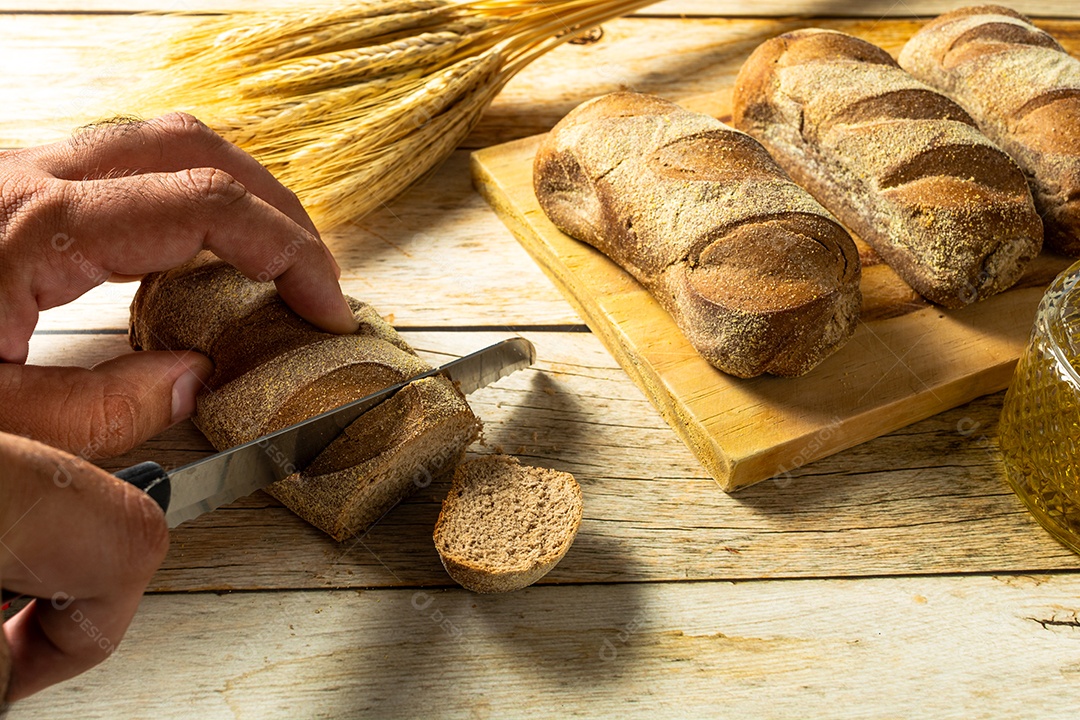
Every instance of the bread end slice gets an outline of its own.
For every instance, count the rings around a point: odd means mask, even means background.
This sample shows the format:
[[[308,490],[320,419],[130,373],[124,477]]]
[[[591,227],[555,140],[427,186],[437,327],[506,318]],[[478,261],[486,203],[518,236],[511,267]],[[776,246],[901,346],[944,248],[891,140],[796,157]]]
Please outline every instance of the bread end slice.
[[[511,592],[535,583],[559,562],[574,541],[582,516],[582,495],[580,487],[572,475],[564,472],[521,465],[516,458],[504,455],[489,455],[468,461],[457,467],[434,532],[434,541],[447,573],[463,587],[478,593]]]
[[[339,541],[362,534],[403,499],[433,481],[449,475],[464,456],[466,448],[479,436],[480,424],[462,396],[445,377],[431,377],[415,381],[356,420],[306,469],[267,487],[266,491],[301,517]]]

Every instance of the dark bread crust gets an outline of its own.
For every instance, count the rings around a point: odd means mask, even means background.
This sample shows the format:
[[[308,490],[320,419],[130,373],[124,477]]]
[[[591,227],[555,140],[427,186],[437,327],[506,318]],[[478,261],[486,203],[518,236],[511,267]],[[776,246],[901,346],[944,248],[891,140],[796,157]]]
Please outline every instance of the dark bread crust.
[[[430,368],[369,305],[349,299],[360,326],[355,334],[342,336],[321,332],[301,319],[285,306],[270,283],[255,283],[207,252],[183,266],[145,277],[131,305],[130,341],[135,350],[196,350],[208,355],[216,365],[206,389],[199,394],[193,421],[219,451],[233,447],[411,377]],[[339,541],[367,529],[409,493],[452,471],[479,433],[479,422],[449,379],[437,377],[414,382],[357,420],[308,467],[265,489],[289,508]]]
[[[1037,208],[1044,218],[1047,247],[1069,255],[1080,256],[1080,64],[1047,33],[1036,27],[1022,14],[1000,6],[974,6],[949,12],[931,21],[909,40],[900,55],[900,63],[907,71],[953,98],[975,118],[983,132],[1013,157],[1028,176]]]
[[[734,125],[757,137],[782,166],[855,233],[864,239],[922,296],[945,307],[961,307],[1010,287],[1041,248],[1042,228],[1023,175],[1017,165],[978,131],[973,120],[954,102],[906,74],[886,52],[865,41],[834,31],[806,29],[775,37],[757,48],[741,69],[733,92]]]
[[[698,352],[714,366],[736,376],[751,377],[765,373],[790,376],[803,374],[846,342],[855,328],[861,298],[858,286],[860,272],[857,251],[848,234],[820,205],[789,179],[755,140],[708,116],[690,112],[657,97],[621,91],[583,103],[556,125],[538,150],[534,164],[534,188],[541,206],[557,228],[594,246],[640,281],[671,315]]]

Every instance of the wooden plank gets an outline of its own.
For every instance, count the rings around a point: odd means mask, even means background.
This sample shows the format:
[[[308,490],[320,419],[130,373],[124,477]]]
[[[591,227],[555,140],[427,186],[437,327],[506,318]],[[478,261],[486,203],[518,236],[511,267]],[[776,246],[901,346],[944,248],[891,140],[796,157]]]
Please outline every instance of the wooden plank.
[[[739,0],[670,0],[648,7],[639,14],[675,15],[709,17],[748,17],[795,16],[889,18],[904,17],[927,18],[963,6],[955,0],[863,0],[856,4],[843,0],[765,0],[749,3]],[[1009,7],[1034,17],[1057,17],[1070,18],[1080,16],[1080,8],[1071,0],[1010,0]]]
[[[473,170],[478,189],[632,377],[723,488],[729,491],[788,471],[793,465],[825,456],[1007,386],[1016,360],[1026,344],[1035,310],[1047,283],[1070,263],[1067,259],[1043,255],[1013,290],[957,311],[890,301],[908,294],[895,274],[882,285],[881,268],[871,268],[863,285],[864,313],[852,341],[805,376],[793,379],[766,377],[744,380],[726,375],[704,362],[655,300],[623,270],[594,249],[561,233],[542,212],[532,190],[532,162],[540,136],[474,152]]]
[[[269,718],[392,717],[564,717],[725,718],[1008,717],[1073,718],[1080,699],[1077,658],[1079,577],[1070,574],[1045,576],[961,577],[544,587],[503,596],[416,589],[311,593],[165,595],[146,597],[125,641],[107,662],[76,679],[13,706],[11,720],[41,717]]]
[[[591,97],[622,88],[654,93],[679,101],[731,85],[743,61],[760,42],[783,32],[810,25],[837,29],[872,40],[895,54],[922,22],[917,20],[882,20],[879,13],[867,19],[717,18],[631,18],[606,23],[604,38],[592,45],[564,45],[531,64],[504,88],[463,146],[473,149],[545,132],[573,107]],[[73,127],[104,115],[131,112],[131,108],[102,102],[140,76],[140,66],[121,63],[120,48],[131,47],[132,39],[171,32],[192,20],[172,17],[33,15],[0,15],[6,34],[0,49],[0,102],[6,110],[0,118],[0,147],[32,145],[65,138]],[[1043,20],[1038,23],[1074,54],[1080,53],[1080,25],[1074,21]]]
[[[137,66],[123,59],[135,42],[141,42],[155,35],[172,33],[193,19],[157,16],[107,15],[46,15],[0,15],[6,38],[0,46],[0,97],[4,109],[0,123],[0,148],[29,146],[65,139],[76,127],[109,115],[125,114],[125,109],[106,100],[119,96],[139,73]]]
[[[584,488],[585,517],[576,543],[544,583],[617,582],[916,574],[962,572],[1014,572],[1080,569],[1080,559],[1057,543],[1034,522],[1006,484],[995,440],[1001,394],[952,410],[834,456],[793,469],[790,474],[730,495],[722,493],[594,336],[587,333],[525,333],[539,348],[537,369],[517,373],[469,398],[485,425],[485,444],[474,447],[475,452],[508,451],[529,463],[573,472]],[[173,530],[171,552],[151,586],[168,591],[435,586],[448,583],[430,537],[447,485],[436,483],[419,491],[363,537],[337,544],[261,493]],[[127,350],[123,336],[47,335],[33,341],[31,362],[87,365]],[[208,442],[186,422],[124,456],[101,463],[111,471],[150,458],[172,468],[211,452]],[[425,356],[436,361],[490,344],[505,333],[446,332],[404,333]]]

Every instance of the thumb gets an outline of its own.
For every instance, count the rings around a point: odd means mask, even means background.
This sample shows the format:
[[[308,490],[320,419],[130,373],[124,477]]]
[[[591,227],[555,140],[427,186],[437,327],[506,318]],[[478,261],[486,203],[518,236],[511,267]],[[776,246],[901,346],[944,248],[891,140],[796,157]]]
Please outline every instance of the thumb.
[[[195,395],[212,373],[212,364],[205,356],[194,352],[137,352],[123,355],[100,363],[92,368],[0,365],[0,431],[26,436],[89,459],[102,458],[122,454],[191,414],[195,406]]]
[[[39,318],[39,307],[30,292],[21,293],[5,287],[0,293],[0,362],[23,363],[27,360],[30,339]]]

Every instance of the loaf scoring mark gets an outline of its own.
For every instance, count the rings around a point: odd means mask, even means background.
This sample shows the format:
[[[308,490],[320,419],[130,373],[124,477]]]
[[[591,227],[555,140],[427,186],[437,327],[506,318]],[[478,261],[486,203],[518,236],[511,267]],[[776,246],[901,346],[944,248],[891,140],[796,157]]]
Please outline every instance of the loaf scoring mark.
[[[647,166],[660,177],[707,182],[730,182],[736,177],[748,180],[775,179],[775,163],[761,145],[744,133],[728,128],[718,128],[711,130],[674,138],[659,146],[646,161]]]
[[[595,185],[606,179],[608,175],[618,171],[627,160],[625,158],[618,161],[618,162],[608,167],[591,179],[591,183]]]
[[[956,38],[967,30],[976,27],[987,22],[986,18],[996,18],[991,22],[1014,22],[1023,27],[1029,23],[1026,17],[1008,8],[997,6],[970,6],[954,10],[941,15],[927,23],[914,37],[919,39],[914,43],[910,42],[904,47],[900,55],[900,64],[909,70],[915,53],[921,54],[939,66],[943,66]]]
[[[1049,89],[1033,97],[1015,111],[1017,122],[1029,114],[1050,105],[1072,101],[1072,105],[1059,109],[1064,112],[1072,111],[1072,114],[1080,115],[1076,108],[1080,107],[1080,87],[1063,87]],[[1073,133],[1080,131],[1080,126],[1074,125],[1067,130]]]
[[[776,106],[773,125],[796,124],[798,131],[806,143],[815,144],[835,127],[841,125],[858,125],[886,120],[953,120],[974,127],[975,123],[960,106],[895,66],[886,67],[841,59],[831,63],[822,62],[785,68],[779,72],[779,88],[772,101]]]
[[[692,266],[701,263],[700,255],[705,247],[742,225],[763,219],[769,221],[779,216],[815,218],[831,223],[827,211],[802,188],[785,176],[778,177],[775,173],[770,177],[748,180],[732,184],[702,184],[692,204],[686,203],[677,206],[679,211],[698,212],[698,222],[689,219],[684,224],[688,231],[693,230],[680,244],[682,249],[677,255],[672,255],[667,265],[686,262]],[[741,212],[727,217],[734,218],[723,223],[720,210],[727,207],[740,208]]]
[[[988,62],[1000,62],[999,58],[1005,58],[1014,53],[1034,50],[1055,57],[1060,57],[1063,53],[1053,48],[1020,44],[992,43],[970,43],[963,48],[947,54],[941,61],[942,70],[947,73],[961,67],[968,65],[977,65]]]
[[[775,213],[752,217],[715,233],[691,266],[690,282],[697,291],[711,302],[748,312],[779,311],[834,295],[857,276],[844,251],[850,241],[843,228],[817,215],[802,213]],[[770,293],[759,292],[763,278],[769,278]]]
[[[818,135],[822,134],[835,125],[850,124],[859,124],[883,120],[891,121],[900,120],[947,120],[959,122],[975,127],[975,121],[957,104],[943,95],[929,88],[906,88],[860,99],[843,108],[826,121],[820,124]]]
[[[1010,195],[1023,196],[1027,191],[1026,180],[1021,172],[1001,151],[990,145],[958,144],[949,144],[929,148],[910,158],[882,176],[877,183],[881,189],[887,189],[910,183],[927,177],[950,176],[962,182],[969,183]]]
[[[1014,133],[1031,138],[1022,152],[1017,150],[1015,142],[1003,143],[1005,147],[1017,153],[1017,159],[1029,165],[1040,163],[1049,170],[1044,176],[1051,174],[1072,178],[1066,184],[1080,183],[1080,131],[1080,91],[1072,90],[1063,93],[1054,101],[1032,109],[1012,124],[1010,130]]]
[[[946,57],[962,49],[968,44],[979,42],[984,52],[996,52],[991,46],[997,44],[1009,45],[1015,44],[1049,48],[1063,52],[1062,46],[1049,34],[1019,19],[1004,18],[998,21],[981,22],[958,34],[948,46]]]
[[[1020,108],[1037,96],[1056,89],[1080,87],[1080,62],[1067,54],[1044,48],[1020,46],[1012,46],[1010,50],[979,61],[973,61],[958,67],[949,74],[956,78],[953,91],[977,120],[988,129],[992,126],[1002,133]]]
[[[838,31],[815,28],[805,28],[784,34],[769,42],[782,45],[782,50],[777,57],[774,70],[801,65],[847,60],[860,64],[884,65],[898,67],[897,63],[887,52],[873,44]]]

